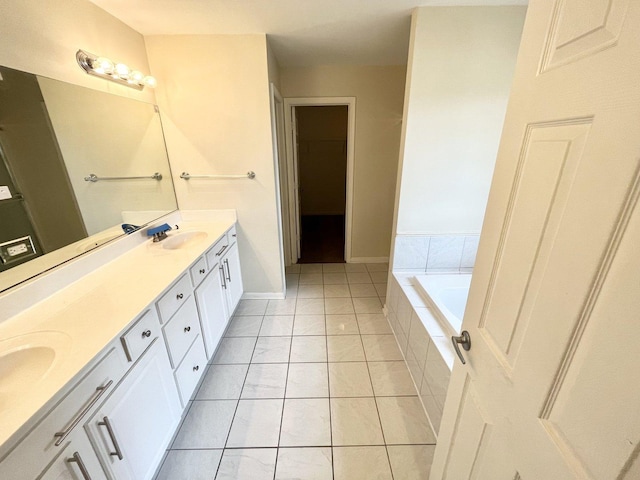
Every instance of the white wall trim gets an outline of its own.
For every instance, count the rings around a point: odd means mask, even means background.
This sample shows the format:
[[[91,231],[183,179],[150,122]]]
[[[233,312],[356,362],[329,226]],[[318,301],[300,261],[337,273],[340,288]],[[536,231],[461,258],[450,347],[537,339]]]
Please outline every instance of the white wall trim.
[[[389,257],[352,257],[348,263],[388,263],[389,259]]]
[[[241,298],[242,300],[265,299],[285,299],[285,294],[282,292],[244,292]]]
[[[284,99],[287,165],[293,171],[293,161],[292,120],[292,107],[301,106],[321,106],[344,105],[348,107],[347,157],[346,201],[345,212],[345,261],[349,263],[358,261],[351,258],[354,178],[355,148],[356,97],[293,97]],[[295,202],[293,172],[289,172],[289,185],[290,215],[293,216],[295,211],[291,202]],[[295,236],[295,228],[291,228],[291,234]],[[292,218],[290,223],[297,222],[297,218]],[[296,239],[292,237],[292,245],[296,244]],[[369,263],[385,263],[382,261]]]

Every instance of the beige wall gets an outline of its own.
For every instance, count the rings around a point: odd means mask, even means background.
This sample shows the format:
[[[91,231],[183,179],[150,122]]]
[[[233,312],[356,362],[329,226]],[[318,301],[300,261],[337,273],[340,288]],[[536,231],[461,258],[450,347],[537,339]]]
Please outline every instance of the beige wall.
[[[252,296],[267,296],[283,292],[284,286],[280,251],[270,116],[268,55],[265,35],[198,35],[194,36],[146,36],[150,66],[159,83],[157,93],[180,209],[202,209],[233,208],[237,209],[239,228],[239,246],[245,291]],[[241,174],[251,170],[256,173],[256,179],[194,179],[186,181],[178,177],[183,170],[193,174]]]
[[[5,66],[96,89],[151,102],[155,102],[153,90],[147,89],[142,92],[88,75],[78,66],[75,57],[76,50],[81,49],[122,62],[143,72],[149,72],[144,40],[143,36],[87,0],[67,0],[60,2],[44,2],[40,0],[0,0],[0,29],[2,40],[0,44],[0,64]]]
[[[405,100],[401,170],[398,179],[397,234],[424,234],[479,233],[481,228],[524,20],[527,7],[422,7],[415,10],[413,17]]]
[[[383,259],[389,256],[393,214],[393,204],[400,138],[402,108],[406,71],[404,66],[321,66],[317,67],[282,68],[280,74],[281,92],[284,97],[345,96],[356,96],[355,166],[354,170],[351,260]]]

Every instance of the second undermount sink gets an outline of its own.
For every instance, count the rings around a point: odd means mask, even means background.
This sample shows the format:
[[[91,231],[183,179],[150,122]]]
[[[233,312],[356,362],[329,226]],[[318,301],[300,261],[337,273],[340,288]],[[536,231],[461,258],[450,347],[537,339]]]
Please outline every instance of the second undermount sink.
[[[205,239],[209,235],[205,232],[199,231],[190,231],[186,232],[183,232],[171,235],[166,239],[160,242],[163,248],[172,250],[184,248],[195,243],[197,243]]]
[[[0,406],[12,397],[17,399],[31,389],[37,387],[39,382],[44,379],[56,363],[63,357],[71,342],[71,338],[62,332],[48,331],[42,331],[18,336],[0,341]]]

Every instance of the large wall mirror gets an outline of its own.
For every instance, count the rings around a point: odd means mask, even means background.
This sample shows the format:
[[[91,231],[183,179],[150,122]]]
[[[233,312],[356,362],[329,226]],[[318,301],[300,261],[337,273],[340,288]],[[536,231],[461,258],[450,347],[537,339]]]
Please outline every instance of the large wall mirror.
[[[0,292],[124,234],[122,223],[142,226],[176,209],[177,205],[159,114],[155,105],[15,70],[0,66]]]

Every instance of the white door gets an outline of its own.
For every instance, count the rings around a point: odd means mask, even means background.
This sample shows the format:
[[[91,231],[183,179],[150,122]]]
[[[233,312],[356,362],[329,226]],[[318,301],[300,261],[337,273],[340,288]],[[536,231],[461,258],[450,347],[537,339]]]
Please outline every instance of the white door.
[[[551,0],[530,2],[517,66],[463,327],[471,336],[471,351],[463,352],[468,364],[455,363],[430,479],[614,480],[640,479],[640,375],[638,345],[640,334],[640,212],[637,206],[640,189],[640,1],[634,0]]]

